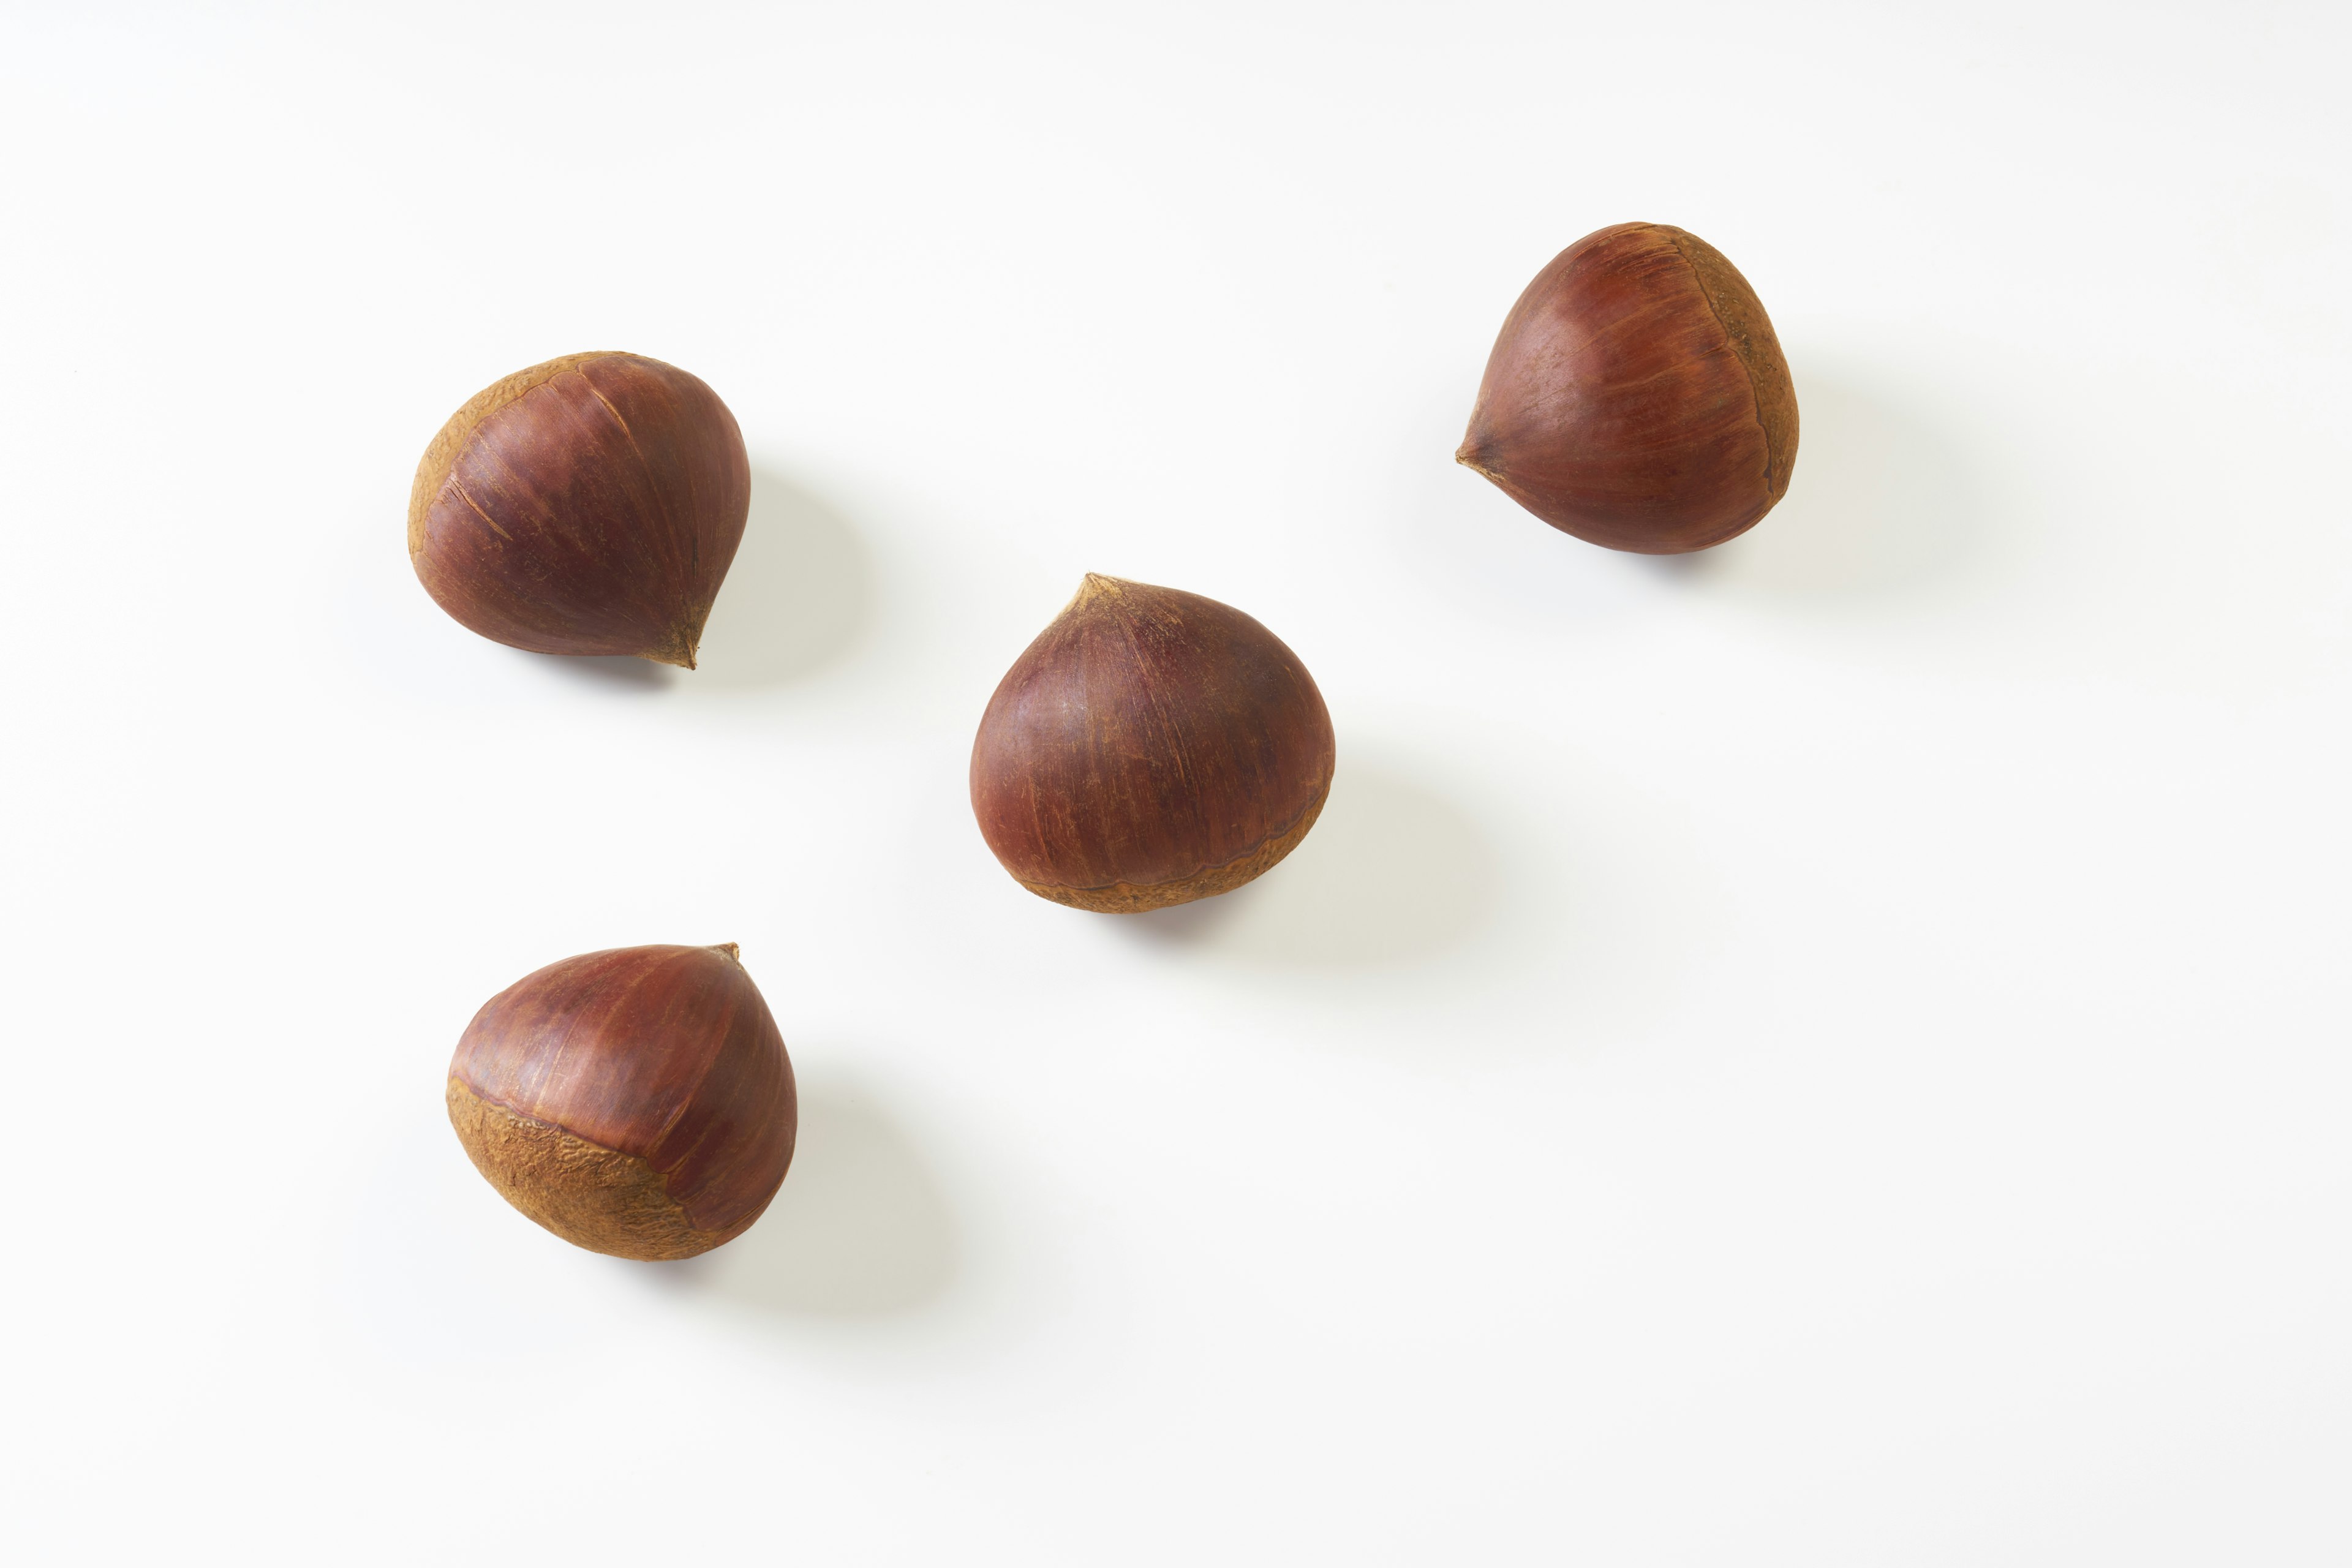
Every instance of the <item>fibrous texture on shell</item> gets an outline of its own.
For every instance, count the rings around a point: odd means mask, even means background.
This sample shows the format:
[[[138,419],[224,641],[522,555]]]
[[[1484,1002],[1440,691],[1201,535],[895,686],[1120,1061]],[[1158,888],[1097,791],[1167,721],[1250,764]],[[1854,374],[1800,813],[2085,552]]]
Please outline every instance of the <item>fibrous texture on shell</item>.
[[[996,689],[981,724],[971,764],[971,796],[984,839],[1005,868],[1034,894],[1075,908],[1135,913],[1222,893],[1253,879],[1286,857],[1310,829],[1329,791],[1336,751],[1328,712],[1307,670],[1287,647],[1247,614],[1194,594],[1089,574],[1076,598],[1016,661]]]
[[[452,1124],[477,1167],[516,1208],[559,1236],[592,1250],[642,1259],[689,1258],[735,1237],[760,1216],[786,1175],[796,1138],[796,1096],[784,1043],[762,997],[729,947],[647,946],[588,953],[542,968],[491,999],[467,1028],[451,1063],[446,1094]]]
[[[1747,281],[1717,250],[1695,236],[1668,226],[1635,222],[1600,230],[1565,249],[1528,285],[1507,319],[1492,353],[1457,460],[1476,469],[1546,522],[1597,544],[1643,553],[1675,553],[1707,548],[1749,529],[1784,496],[1799,443],[1797,405],[1784,357],[1765,310]]]
[[[742,537],[750,500],[749,459],[734,416],[706,384],[678,368],[631,353],[591,353],[563,356],[506,377],[476,395],[449,420],[425,452],[414,482],[407,526],[411,562],[426,590],[454,618],[487,638],[545,654],[635,656],[692,668],[706,619]]]

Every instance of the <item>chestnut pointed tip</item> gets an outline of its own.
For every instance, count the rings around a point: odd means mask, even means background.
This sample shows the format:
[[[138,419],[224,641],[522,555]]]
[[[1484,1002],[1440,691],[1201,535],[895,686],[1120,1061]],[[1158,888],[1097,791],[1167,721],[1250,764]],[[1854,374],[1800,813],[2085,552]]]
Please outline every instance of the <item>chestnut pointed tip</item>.
[[[740,965],[740,945],[732,942],[719,944],[712,944],[708,950],[720,954]]]
[[[1455,462],[1492,480],[1499,481],[1501,476],[1484,452],[1473,442],[1466,441],[1454,454]]]
[[[1099,600],[1119,598],[1131,584],[1126,580],[1100,574],[1087,573],[1082,576],[1080,586],[1061,613],[1066,616],[1071,615]]]
[[[698,668],[698,645],[707,612],[672,629],[667,641],[658,647],[643,651],[639,656],[650,661],[691,670]]]

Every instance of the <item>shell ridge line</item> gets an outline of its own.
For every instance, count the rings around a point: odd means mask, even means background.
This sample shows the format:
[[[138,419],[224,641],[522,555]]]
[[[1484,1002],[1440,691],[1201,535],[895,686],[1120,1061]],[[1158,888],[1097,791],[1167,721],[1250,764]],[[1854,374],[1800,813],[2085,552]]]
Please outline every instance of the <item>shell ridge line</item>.
[[[557,1068],[572,1047],[581,1029],[585,1026],[585,1016],[575,1008],[567,1019],[563,1029],[539,1078],[539,1097],[532,1101],[535,1108],[543,1105],[547,1088],[555,1081]],[[648,973],[641,970],[603,1010],[606,1016],[618,1013],[651,976]],[[550,1124],[578,1136],[574,1130],[551,1120]]]
[[[641,1158],[599,1142],[559,1123],[515,1107],[493,1094],[482,1093],[458,1075],[450,1074],[447,1081],[481,1103],[494,1108],[517,1120],[560,1133],[593,1149],[625,1159]]]
[[[1771,492],[1771,478],[1779,459],[1778,445],[1763,418],[1764,392],[1758,383],[1744,336],[1727,321],[1704,272],[1683,241],[1698,237],[1669,226],[1656,226],[1665,233],[1677,256],[1687,269],[1711,316],[1717,321],[1750,390],[1748,418],[1761,437],[1764,450],[1764,487],[1769,497]]]
[[[1648,300],[1600,326],[1593,327],[1575,347],[1577,352],[1606,346],[1609,340],[1633,335],[1654,318],[1669,313],[1666,301]],[[1549,369],[1557,373],[1544,377],[1549,387],[1527,405],[1529,414],[1548,414],[1559,404],[1581,397],[1585,391],[1582,378],[1568,369],[1570,354],[1563,353],[1553,355]],[[1645,376],[1632,380],[1609,378],[1610,391],[1643,386],[1659,379],[1683,374],[1683,365],[1669,363]]]
[[[669,498],[626,421],[585,373],[585,366],[577,366],[571,373],[578,375],[590,393],[621,428],[646,478],[647,488],[661,513],[665,541],[673,543],[677,536],[676,519]],[[695,542],[689,537],[690,548]]]
[[[1000,695],[1025,668],[1031,678],[1023,680],[1008,703],[1005,722],[1017,731],[1025,730],[1033,702],[1039,707],[1049,703],[1057,710],[1064,730],[1074,734],[1062,744],[1075,757],[1084,750],[1086,711],[1081,709],[1076,725],[1069,723],[1073,703],[1064,689],[1043,689],[1035,676],[1045,665],[1066,655],[1083,662],[1085,645],[1074,621],[1079,600],[1085,598],[1085,583],[1079,593],[1024,654],[1000,687]],[[1050,871],[1057,858],[1044,823],[1044,801],[1034,766],[1021,772],[1039,864]],[[983,731],[990,728],[984,714]]]
[[[653,1166],[650,1159],[646,1162],[661,1181],[665,1193],[683,1206],[688,1200],[670,1188],[670,1176],[684,1165],[690,1156],[719,1129],[720,1123],[715,1119],[706,1124],[694,1141],[669,1161],[667,1168]]]
[[[601,571],[609,558],[611,539],[609,528],[601,525],[592,533],[583,526],[595,517],[595,507],[564,506],[548,493],[535,474],[527,474],[509,462],[504,447],[481,448],[517,485],[517,495],[540,520],[539,553],[544,557],[562,557],[571,570]],[[585,421],[575,402],[556,393],[549,395],[556,398],[551,414],[571,429],[579,430]],[[526,397],[543,392],[567,374],[578,374],[575,364],[535,385]],[[576,466],[567,466],[564,477],[576,481],[580,476]],[[527,449],[536,454],[543,449],[544,442],[534,438]],[[561,574],[550,573],[541,579],[551,587]]]
[[[1496,351],[1525,335],[1536,316],[1550,316],[1553,327],[1577,327],[1582,333],[1572,342],[1554,340],[1546,357],[1550,367],[1562,367],[1572,358],[1597,344],[1605,332],[1613,331],[1617,323],[1588,326],[1573,317],[1565,321],[1538,306],[1528,312],[1528,320],[1521,320],[1521,305],[1516,302],[1497,338]],[[1491,446],[1479,446],[1478,432],[1482,419],[1488,416],[1490,399],[1483,377],[1480,392],[1474,405],[1469,430],[1456,454],[1456,461],[1499,483],[1509,471],[1500,466],[1501,453]],[[1559,389],[1541,395],[1526,405],[1531,414],[1541,414],[1581,388],[1572,375],[1544,378],[1560,382]],[[1593,265],[1589,254],[1563,271],[1555,283],[1553,292],[1565,286],[1571,277]],[[1559,258],[1543,269],[1548,274]]]
[[[1192,781],[1185,755],[1185,739],[1171,717],[1150,677],[1150,668],[1138,640],[1130,618],[1121,617],[1120,626],[1135,663],[1137,683],[1142,689],[1160,731],[1167,738],[1171,759],[1174,764],[1179,784],[1190,787]]]
[[[594,415],[572,399],[567,398],[557,405],[556,412],[570,429],[586,436],[593,430]],[[643,523],[644,512],[622,489],[604,483],[605,476],[600,473],[596,489],[602,493],[612,494],[616,490],[621,508]],[[642,470],[647,474],[647,489],[655,489],[642,453],[637,450],[633,437],[628,437],[629,443]],[[586,376],[576,369],[570,373],[579,378],[600,404],[603,400]],[[613,537],[608,529],[598,535],[598,549],[610,550]],[[667,544],[669,541],[665,537],[661,542]]]
[[[542,551],[565,537],[558,514],[541,502],[541,493],[536,482],[525,482],[525,478],[509,462],[503,449],[493,444],[475,439],[467,444],[467,452],[496,467],[498,475],[488,475],[494,493],[517,506],[541,531]],[[541,383],[496,413],[517,407],[546,384]],[[507,483],[496,482],[501,474]]]
[[[450,416],[428,446],[412,486],[408,540],[413,557],[424,549],[423,529],[425,517],[480,426],[501,409],[527,395],[530,391],[572,363],[594,356],[591,353],[563,356],[503,377],[477,393]]]
[[[1190,794],[1192,770],[1188,766],[1189,738],[1173,721],[1152,680],[1130,617],[1121,616],[1120,625],[1136,665],[1136,683],[1142,691],[1161,731],[1166,737],[1168,755],[1175,769],[1178,783]],[[1215,868],[1206,864],[1196,864],[1192,871],[1148,884],[1118,882],[1133,886],[1159,886],[1194,879]],[[1255,844],[1233,858],[1239,859],[1255,851]],[[1232,860],[1218,862],[1219,866],[1233,864]],[[1180,616],[1172,617],[1181,626]]]
[[[702,1087],[715,1068],[722,1051],[714,1049],[681,1097],[677,1107],[648,1142],[648,1163],[651,1151],[659,1148],[671,1131],[695,1103]],[[740,1009],[738,999],[732,994],[732,987],[729,987],[725,1000],[727,1009],[722,1026],[714,1032],[723,1045]],[[694,1145],[669,1164],[675,1170]],[[702,1138],[708,1138],[710,1129],[706,1127]],[[691,962],[690,955],[686,955],[680,962]],[[663,1173],[666,1191],[667,1173],[666,1170]],[[698,1137],[696,1146],[703,1140]]]
[[[1035,843],[1042,848],[1049,844],[1043,822],[1041,799],[1034,770],[1027,770],[1024,775],[1024,789],[1029,806]]]
[[[693,631],[688,638],[690,657],[698,643],[715,603],[716,594],[723,584],[714,584],[708,598],[700,597],[705,581],[701,546],[703,540],[699,527],[690,532],[688,542],[688,572],[698,602],[689,604],[688,612],[693,619]],[[702,503],[703,474],[699,464],[688,464],[687,477],[689,502],[698,520],[709,514]],[[726,419],[728,429],[733,433],[736,449],[745,449],[740,424],[714,390],[710,397]],[[748,528],[750,496],[749,456],[746,449],[744,498],[746,531]],[[742,539],[739,534],[738,550]]]
[[[475,501],[461,481],[453,473],[444,490],[454,490],[499,537],[509,543],[513,542],[511,536]]]
[[[645,462],[644,455],[635,441],[633,431],[618,410],[583,372],[575,371],[598,402],[602,404],[623,431],[641,463]]]

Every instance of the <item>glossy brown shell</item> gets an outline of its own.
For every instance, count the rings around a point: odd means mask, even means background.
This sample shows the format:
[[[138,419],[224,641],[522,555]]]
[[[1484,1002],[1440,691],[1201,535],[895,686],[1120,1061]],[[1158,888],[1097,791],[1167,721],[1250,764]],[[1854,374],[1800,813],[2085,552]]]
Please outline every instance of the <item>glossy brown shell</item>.
[[[448,614],[479,635],[510,646],[550,654],[635,656],[691,668],[706,619],[742,537],[751,496],[748,458],[733,415],[700,379],[658,361],[620,353],[586,353],[548,361],[487,387],[451,417],[425,452],[413,485],[407,532],[412,563],[425,589]]]
[[[775,1020],[731,947],[646,946],[583,954],[538,970],[485,1004],[463,1035],[450,1065],[446,1095],[452,1123],[478,1170],[519,1209],[557,1234],[588,1249],[644,1259],[690,1257],[740,1235],[767,1206],[789,1170],[796,1135],[796,1100],[791,1066]]]
[[[1138,912],[1225,892],[1265,872],[1303,839],[1322,807],[1333,775],[1335,746],[1328,713],[1310,675],[1291,650],[1255,619],[1225,605],[1188,593],[1090,574],[1076,597],[1014,663],[996,689],[980,726],[970,767],[971,801],[983,837],[1004,868],[1034,894],[1069,906],[1108,912]]]
[[[1759,521],[1786,492],[1798,445],[1798,408],[1784,357],[1761,303],[1738,269],[1703,239],[1668,226],[1635,222],[1606,228],[1576,242],[1542,270],[1516,302],[1496,341],[1457,460],[1478,470],[1546,522],[1595,543],[1643,553],[1676,553],[1706,548],[1738,535]]]

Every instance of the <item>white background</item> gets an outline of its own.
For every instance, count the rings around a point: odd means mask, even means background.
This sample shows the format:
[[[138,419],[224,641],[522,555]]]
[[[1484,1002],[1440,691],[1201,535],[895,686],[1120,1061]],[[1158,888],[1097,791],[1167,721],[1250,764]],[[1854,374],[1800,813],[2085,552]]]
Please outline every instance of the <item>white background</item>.
[[[5,498],[8,1247],[0,1529],[20,1560],[1170,1564],[2337,1564],[2352,1554],[2352,1068],[2347,1060],[2352,602],[2342,7],[1574,5],[77,8],[16,5],[0,30],[0,492]],[[1139,920],[1078,914],[1024,895],[987,855],[964,796],[969,739],[998,676],[1091,570],[1204,592],[1258,616],[1308,663],[1335,714],[1340,770],[1323,824],[1274,874],[1216,903]],[[446,1057],[478,1004],[539,964],[604,945],[736,942],[782,1022],[803,1086],[800,1161],[764,1221],[706,1260],[650,1267],[577,1252],[511,1213],[466,1163],[440,1105]],[[515,653],[446,620],[412,579],[403,526],[413,465],[449,411],[504,372],[588,347],[645,352],[704,376],[739,415],[756,468],[751,524],[695,673]],[[1800,390],[1803,440],[1788,500],[1748,538],[1678,563],[1611,554],[1549,530],[1451,458],[1496,327],[1528,277],[1580,234],[1634,217],[1686,226],[1728,253],[1772,310]]]

